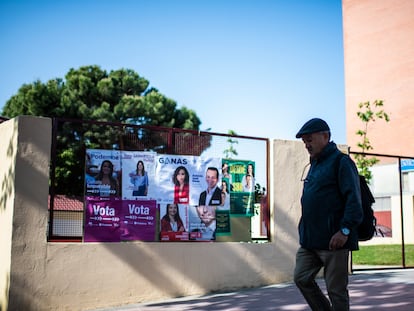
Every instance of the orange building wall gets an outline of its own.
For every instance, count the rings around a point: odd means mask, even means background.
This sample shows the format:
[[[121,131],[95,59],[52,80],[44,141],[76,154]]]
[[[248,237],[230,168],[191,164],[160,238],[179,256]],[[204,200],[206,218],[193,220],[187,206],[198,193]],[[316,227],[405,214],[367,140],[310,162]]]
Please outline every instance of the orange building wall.
[[[414,157],[414,0],[342,0],[343,18],[344,50],[347,144],[351,147],[351,151],[358,151],[356,144],[360,137],[354,133],[359,129],[363,129],[363,124],[357,116],[358,103],[380,99],[384,100],[384,109],[389,115],[392,120],[388,123],[380,119],[368,127],[368,137],[374,149],[370,152]]]

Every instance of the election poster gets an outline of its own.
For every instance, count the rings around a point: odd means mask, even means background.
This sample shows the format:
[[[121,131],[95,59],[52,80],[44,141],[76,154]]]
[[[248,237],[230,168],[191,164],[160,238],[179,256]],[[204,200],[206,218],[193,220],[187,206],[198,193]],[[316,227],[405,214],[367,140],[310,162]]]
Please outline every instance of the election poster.
[[[191,187],[191,179],[194,172],[193,164],[195,157],[191,156],[169,155],[157,155],[155,174],[157,177],[157,187],[156,198],[159,204],[163,205],[172,203],[179,204],[190,204],[191,195],[190,194],[192,190]]]
[[[157,155],[155,174],[157,178],[157,184],[155,197],[159,204],[166,204],[171,203],[193,205],[198,205],[201,193],[206,190],[207,186],[206,176],[206,172],[209,167],[214,167],[218,173],[221,163],[221,158],[205,158],[194,156],[164,155]],[[219,176],[215,178],[214,187],[219,187]],[[221,201],[217,201],[215,205],[219,205]]]
[[[156,237],[156,220],[157,208],[155,200],[121,200],[117,198],[111,198],[105,199],[97,197],[86,197],[84,236],[84,242],[110,242],[133,241],[137,240],[144,241],[155,241]]]
[[[190,240],[199,241],[211,241],[216,239],[216,224],[217,226],[216,217],[216,206],[208,205],[199,205],[197,206],[190,206],[189,211],[189,220]]]
[[[122,163],[122,195],[123,199],[153,199],[156,191],[155,164],[156,153],[152,152],[132,151],[121,151]]]
[[[122,207],[120,199],[112,198],[102,199],[98,197],[87,197],[85,203],[85,215],[84,238],[84,242],[120,242],[121,230]]]
[[[153,241],[159,238],[162,241],[215,240],[217,225],[220,233],[230,233],[231,192],[229,188],[230,179],[221,177],[220,170],[222,158],[172,155],[158,155],[152,152],[88,149],[86,153],[85,182],[85,225],[84,236],[86,242],[112,242],[140,240],[145,241]],[[215,215],[219,215],[218,223]]]
[[[122,172],[121,167],[121,152],[118,150],[111,150],[89,149],[86,151],[85,168],[85,196],[108,197],[121,197],[121,176]]]
[[[228,181],[229,194],[230,198],[230,214],[234,216],[246,216],[251,217],[253,214],[255,199],[255,165],[254,161],[229,159],[223,159],[222,164],[222,169],[223,181]]]
[[[189,241],[188,222],[189,224],[188,215],[188,205],[173,203],[169,203],[161,206],[160,209],[160,241]]]
[[[229,235],[231,234],[231,230],[230,211],[228,210],[222,210],[216,209],[216,235],[224,236],[225,235]]]
[[[121,234],[120,241],[133,241],[137,240],[142,241],[155,241],[156,237],[157,209],[157,202],[154,200],[122,200],[122,212],[120,217],[121,219]]]

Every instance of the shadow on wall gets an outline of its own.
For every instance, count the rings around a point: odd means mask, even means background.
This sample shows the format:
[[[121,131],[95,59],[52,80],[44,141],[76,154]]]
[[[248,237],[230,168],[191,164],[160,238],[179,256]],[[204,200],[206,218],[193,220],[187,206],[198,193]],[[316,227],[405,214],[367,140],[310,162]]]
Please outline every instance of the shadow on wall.
[[[8,306],[18,306],[20,310],[35,310],[36,306],[40,306],[44,305],[44,302],[40,302],[38,297],[30,295],[23,289],[26,288],[26,281],[18,276],[14,276],[12,281],[14,285],[10,288],[9,295],[9,301]]]
[[[5,171],[1,170],[2,174],[1,183],[0,209],[4,210],[6,207],[6,203],[10,197],[12,193],[14,185],[15,167],[14,165],[7,165],[7,163],[12,164],[14,159],[16,155],[17,150],[15,148],[14,142],[16,139],[18,122],[14,121],[13,128],[13,132],[11,136],[2,134],[0,136],[4,138],[5,136],[10,138],[7,145],[6,151],[6,155],[7,162],[2,164],[2,168],[6,169]],[[0,130],[0,133],[6,130],[6,127]]]
[[[121,261],[129,266],[161,291],[172,297],[180,297],[188,295],[187,289],[182,287],[182,281],[191,279],[194,286],[199,288],[199,294],[204,294],[216,291],[220,287],[220,293],[240,288],[240,284],[246,283],[242,279],[249,275],[250,287],[254,287],[266,285],[273,279],[275,274],[281,274],[275,267],[275,257],[281,265],[285,265],[287,269],[283,281],[289,280],[293,270],[294,259],[291,255],[296,253],[296,246],[286,242],[278,241],[278,247],[273,243],[265,243],[261,244],[251,243],[246,247],[239,247],[239,243],[216,242],[212,243],[185,243],[183,252],[168,251],[169,257],[165,259],[165,248],[174,248],[176,243],[160,243],[154,248],[154,244],[138,243],[131,243],[126,247],[119,249],[123,245],[110,246],[106,242],[107,249]],[[197,265],[197,258],[203,258],[203,266],[207,262],[209,266],[201,269]],[[209,277],[203,277],[197,270],[209,271]],[[215,252],[209,252],[209,248],[213,246],[214,243]],[[263,259],[263,253],[268,254],[268,258]],[[262,269],[267,262],[269,269]],[[154,269],[155,265],[163,269]],[[216,255],[222,252],[222,256]],[[218,265],[221,269],[215,269]],[[163,280],[162,284],[158,280]]]

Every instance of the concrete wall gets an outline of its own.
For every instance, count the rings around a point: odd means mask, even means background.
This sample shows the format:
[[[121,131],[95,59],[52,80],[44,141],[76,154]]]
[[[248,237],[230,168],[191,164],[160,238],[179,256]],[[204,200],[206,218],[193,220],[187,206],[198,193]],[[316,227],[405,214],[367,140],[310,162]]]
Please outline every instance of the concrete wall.
[[[10,275],[12,248],[12,228],[13,222],[14,200],[15,191],[14,184],[15,164],[17,144],[17,132],[16,127],[18,123],[14,120],[11,121],[0,123],[0,135],[2,143],[0,145],[0,173],[1,184],[0,203],[0,310],[7,310],[7,305],[10,282]]]
[[[271,165],[272,184],[271,201],[271,242],[262,244],[226,242],[220,243],[149,243],[139,242],[117,243],[46,243],[47,215],[48,180],[51,134],[51,120],[46,118],[20,117],[0,124],[0,133],[5,143],[0,146],[1,162],[7,164],[1,166],[2,183],[7,185],[6,189],[2,187],[0,218],[1,256],[0,310],[82,310],[162,299],[271,284],[291,280],[297,243],[297,224],[300,214],[299,198],[302,186],[300,180],[303,168],[309,159],[301,141],[285,141],[277,140],[273,142],[274,159]]]

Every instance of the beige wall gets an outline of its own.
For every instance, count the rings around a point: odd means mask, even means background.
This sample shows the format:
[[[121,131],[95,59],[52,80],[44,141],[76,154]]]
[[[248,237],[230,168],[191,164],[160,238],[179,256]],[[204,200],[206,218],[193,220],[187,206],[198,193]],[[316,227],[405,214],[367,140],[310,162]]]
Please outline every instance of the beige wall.
[[[17,131],[16,129],[17,123],[14,119],[5,123],[0,124],[0,135],[2,143],[0,145],[0,173],[1,184],[0,203],[0,288],[0,310],[7,310],[7,298],[10,282],[11,255],[12,253],[12,231],[14,204],[14,182],[13,178],[15,169],[15,162],[17,142]]]
[[[414,156],[414,144],[408,143],[414,134],[414,126],[412,120],[414,113],[413,97],[414,93],[414,0],[342,0],[343,14],[344,54],[345,82],[347,143],[353,151],[358,151],[356,144],[358,137],[355,133],[358,129],[363,129],[363,125],[357,116],[358,103],[380,99],[384,100],[384,110],[390,115],[391,121],[387,123],[380,120],[370,125],[368,129],[368,136],[374,148],[372,152],[397,155]]]
[[[227,242],[219,243],[147,243],[139,242],[117,243],[46,243],[47,215],[48,177],[51,129],[50,118],[20,117],[0,124],[0,132],[7,143],[0,146],[1,161],[7,165],[1,165],[2,183],[6,182],[10,190],[5,195],[3,187],[0,221],[1,251],[1,310],[81,310],[165,299],[172,297],[191,295],[278,283],[291,280],[295,253],[298,246],[296,225],[300,214],[299,199],[302,186],[300,180],[303,167],[309,159],[301,141],[273,141],[274,160],[271,166],[272,183],[271,202],[271,243],[260,244]],[[15,169],[15,175],[7,173]]]

